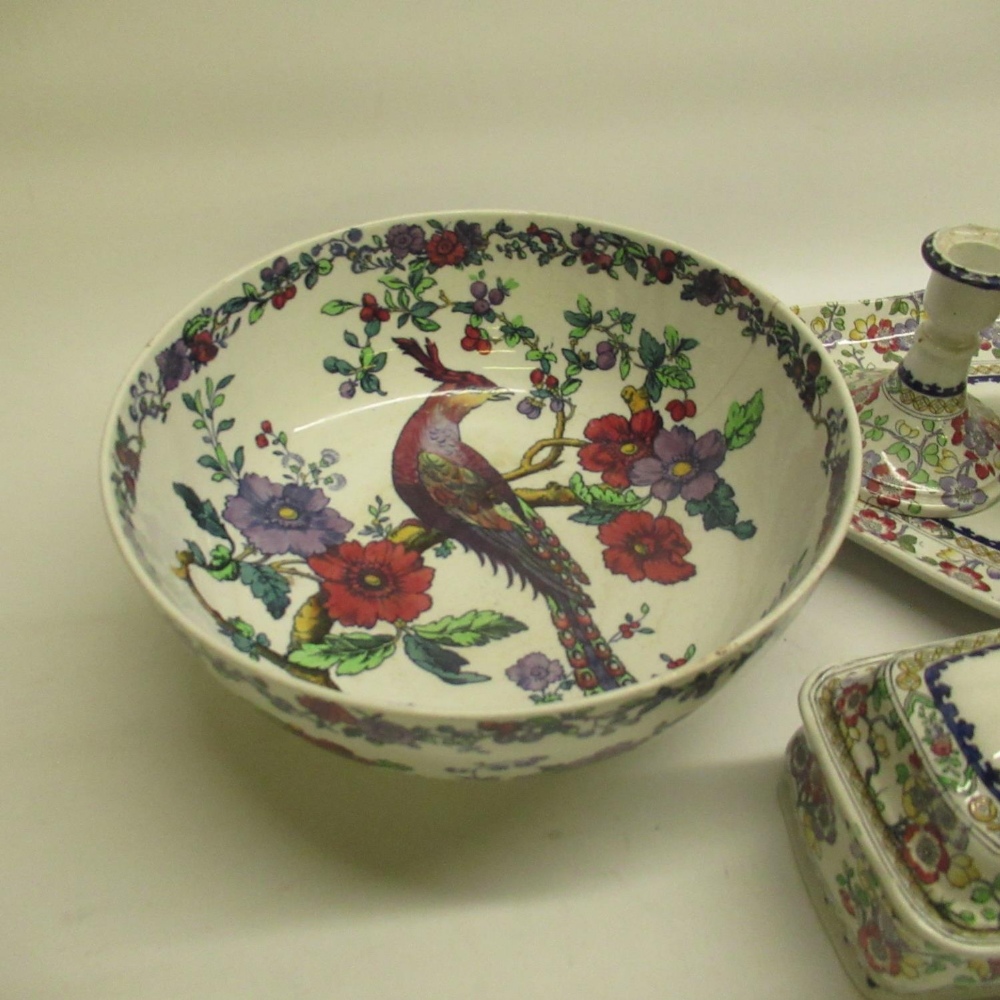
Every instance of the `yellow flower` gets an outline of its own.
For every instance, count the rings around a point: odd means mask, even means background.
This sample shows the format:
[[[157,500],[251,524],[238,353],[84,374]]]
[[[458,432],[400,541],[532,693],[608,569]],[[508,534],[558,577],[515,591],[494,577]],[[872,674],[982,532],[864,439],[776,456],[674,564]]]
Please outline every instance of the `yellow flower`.
[[[968,855],[962,854],[953,857],[946,874],[947,879],[955,888],[964,889],[972,882],[981,878],[981,874],[972,857]]]
[[[825,333],[827,329],[827,324],[822,316],[817,316],[811,321],[810,326],[814,333],[821,335]]]
[[[900,437],[914,439],[920,436],[921,432],[918,428],[914,427],[904,420],[896,421],[895,430]]]
[[[854,321],[853,328],[849,331],[848,336],[850,340],[857,341],[865,340],[869,339],[869,329],[878,327],[878,320],[874,313],[863,319],[859,318]]]

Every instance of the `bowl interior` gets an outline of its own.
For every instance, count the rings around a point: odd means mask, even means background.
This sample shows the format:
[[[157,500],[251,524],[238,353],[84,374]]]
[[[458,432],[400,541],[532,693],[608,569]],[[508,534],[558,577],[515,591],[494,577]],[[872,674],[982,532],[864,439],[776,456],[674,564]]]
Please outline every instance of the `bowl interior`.
[[[131,563],[170,614],[206,645],[374,704],[457,714],[497,714],[682,675],[781,612],[837,546],[853,490],[850,425],[843,385],[811,335],[768,295],[704,257],[648,237],[555,217],[464,215],[381,223],[304,243],[225,281],[188,309],[150,345],[127,381],[112,417],[105,457],[106,494],[116,532]]]

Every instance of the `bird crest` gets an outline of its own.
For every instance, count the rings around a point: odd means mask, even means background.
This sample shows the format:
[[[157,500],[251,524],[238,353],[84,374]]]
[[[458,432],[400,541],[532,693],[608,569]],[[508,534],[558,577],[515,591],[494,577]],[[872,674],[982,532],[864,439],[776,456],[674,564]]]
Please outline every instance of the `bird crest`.
[[[394,338],[394,341],[401,351],[418,362],[417,372],[433,380],[450,387],[491,389],[497,387],[495,383],[486,377],[470,371],[458,371],[448,368],[441,360],[438,347],[432,339],[426,338],[422,347],[414,338]]]

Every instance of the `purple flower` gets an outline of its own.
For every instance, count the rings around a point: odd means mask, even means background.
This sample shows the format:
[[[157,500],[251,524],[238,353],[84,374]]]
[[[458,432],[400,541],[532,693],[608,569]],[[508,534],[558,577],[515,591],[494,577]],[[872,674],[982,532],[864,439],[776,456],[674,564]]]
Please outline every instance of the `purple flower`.
[[[353,524],[327,505],[329,501],[322,490],[295,484],[278,484],[264,477],[250,473],[241,478],[237,495],[229,496],[222,516],[236,527],[264,556],[291,553],[304,557],[316,555],[341,542]]]
[[[156,357],[156,363],[159,369],[162,380],[164,390],[170,392],[192,375],[193,367],[187,344],[183,339],[178,339]]]
[[[398,259],[405,258],[409,253],[420,253],[424,249],[425,238],[423,230],[417,225],[398,224],[391,227],[386,234],[386,242],[394,257]]]
[[[653,455],[639,460],[633,464],[629,472],[629,480],[635,486],[651,486],[651,494],[660,500],[667,501],[679,495],[686,500],[702,500],[713,490],[718,480],[715,470],[722,464],[726,453],[725,439],[718,430],[713,430],[698,438],[688,427],[679,426],[666,430],[660,430],[653,443]]]
[[[984,459],[988,458],[992,451],[992,439],[989,431],[981,420],[969,415],[962,426],[962,431],[964,435],[964,448],[970,450],[979,458]]]
[[[960,512],[969,512],[986,502],[986,494],[979,488],[975,479],[967,475],[958,475],[957,477],[947,476],[941,478],[940,485],[943,494],[942,498],[945,504]]]
[[[548,687],[565,679],[564,668],[559,661],[548,658],[544,653],[536,652],[525,655],[505,670],[506,676],[524,690],[538,692],[544,691]]]
[[[718,269],[701,270],[686,289],[687,294],[681,297],[694,297],[703,307],[720,302],[728,290],[725,278]]]

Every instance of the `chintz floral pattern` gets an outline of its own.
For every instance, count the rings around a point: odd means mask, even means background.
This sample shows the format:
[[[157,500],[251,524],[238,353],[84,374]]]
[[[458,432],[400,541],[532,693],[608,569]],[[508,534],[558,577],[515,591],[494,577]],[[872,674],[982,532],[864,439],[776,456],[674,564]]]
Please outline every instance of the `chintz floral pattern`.
[[[969,783],[970,769],[923,685],[924,673],[942,658],[996,647],[1000,633],[990,632],[825,671],[810,682],[803,713],[807,725],[792,738],[787,751],[787,803],[793,822],[792,838],[814,899],[828,923],[831,935],[859,987],[927,993],[955,988],[954,996],[986,996],[1000,974],[1000,956],[994,876],[978,851],[970,825],[998,830],[996,802]],[[945,793],[949,789],[965,794],[968,805],[960,817]]]
[[[655,636],[647,605],[602,629],[589,578],[551,525],[549,510],[587,530],[600,550],[599,574],[651,588],[681,586],[698,575],[699,551],[690,526],[736,545],[752,544],[758,528],[728,477],[749,459],[770,402],[754,384],[710,427],[699,410],[699,341],[674,325],[647,329],[640,309],[627,311],[609,282],[677,286],[681,301],[735,319],[745,338],[773,350],[822,445],[821,472],[829,483],[825,521],[811,551],[818,551],[838,515],[848,462],[849,424],[843,408],[828,405],[829,382],[819,353],[739,280],[690,256],[581,224],[570,230],[541,224],[429,219],[392,225],[381,231],[352,229],[262,266],[217,304],[198,309],[134,379],[116,425],[110,476],[123,532],[133,532],[146,451],[157,424],[185,419],[201,453],[172,483],[173,501],[191,523],[177,538],[175,574],[191,599],[240,653],[319,688],[362,696],[372,672],[418,669],[456,692],[498,682],[531,706],[627,687],[637,680],[622,657],[627,639]],[[314,365],[342,406],[363,413],[396,390],[392,380],[420,375],[433,382],[394,429],[390,491],[361,490],[341,459],[342,439],[309,455],[272,413],[245,414],[240,365],[227,363],[234,338],[257,337],[277,313],[311,308],[318,330],[328,329]],[[563,330],[540,332],[519,302],[517,271],[525,261],[579,275],[580,284],[562,305]],[[461,422],[471,410],[512,395],[520,398],[506,413],[533,436],[519,458],[504,464]],[[476,554],[499,588],[495,601],[442,609],[438,593],[458,548]],[[341,737],[412,749],[433,740],[427,733],[403,740],[397,730],[360,715],[338,721]],[[500,612],[503,586],[522,584],[547,611],[552,627],[543,632],[515,614]],[[732,672],[728,658],[654,701],[696,702]],[[523,361],[524,385],[497,385],[483,374],[482,362],[499,348]],[[680,668],[694,655],[696,635],[663,637],[685,656],[659,655],[667,670]],[[325,731],[309,737],[335,743]]]
[[[907,506],[915,497],[916,489],[904,487],[890,489],[877,483],[877,455],[865,455],[863,472],[868,488],[878,495],[876,505],[859,504],[852,522],[850,538],[989,614],[1000,615],[1000,511],[997,507],[969,515],[970,504],[977,499],[980,483],[991,474],[982,458],[989,452],[986,436],[956,416],[948,440],[930,440],[920,421],[898,428],[867,428],[891,436],[898,457],[908,459],[929,448],[935,465],[942,461],[940,484],[955,516],[936,520],[909,515]],[[797,310],[825,344],[845,376],[881,375],[904,359],[922,314],[922,292],[852,303],[829,303]],[[968,381],[971,390],[990,403],[1000,378],[1000,323],[984,330]],[[964,437],[964,450],[954,453],[951,441]]]

